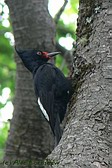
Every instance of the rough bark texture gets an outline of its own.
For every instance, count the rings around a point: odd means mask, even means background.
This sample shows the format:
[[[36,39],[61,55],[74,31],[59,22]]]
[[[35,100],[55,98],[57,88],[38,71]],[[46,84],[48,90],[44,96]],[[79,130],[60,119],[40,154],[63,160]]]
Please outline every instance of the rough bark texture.
[[[57,168],[107,168],[112,166],[111,162],[112,160],[109,155],[110,151],[109,150],[111,146],[110,129],[110,123],[112,119],[111,115],[112,109],[112,19],[112,1],[106,0],[93,0],[95,1],[87,0],[80,0],[79,15],[78,21],[77,36],[77,55],[84,57],[89,62],[95,66],[95,70],[85,76],[84,76],[82,84],[78,86],[77,91],[77,96],[74,94],[72,99],[70,113],[67,118],[67,121],[62,138],[58,146],[57,146],[49,157],[50,158],[58,161],[58,164],[50,167]]]
[[[33,79],[31,74],[26,69],[17,55],[16,55],[15,59],[17,64],[16,87],[15,92],[14,107],[14,111],[13,118],[11,121],[11,125],[7,142],[6,146],[6,150],[4,159],[9,161],[10,160],[20,159],[25,160],[32,160],[36,159],[36,160],[44,158],[52,151],[53,147],[53,140],[49,126],[38,108],[34,94],[33,85]],[[55,27],[50,15],[49,15],[47,6],[49,1],[45,0],[19,0],[9,1],[7,0],[6,2],[9,7],[13,30],[15,39],[15,43],[17,47],[21,49],[30,48],[36,48],[40,50],[50,51],[54,50],[54,46],[53,41],[55,34]],[[7,167],[15,167],[11,165]],[[30,166],[25,166],[28,168],[34,165]],[[20,164],[19,167],[23,167]]]

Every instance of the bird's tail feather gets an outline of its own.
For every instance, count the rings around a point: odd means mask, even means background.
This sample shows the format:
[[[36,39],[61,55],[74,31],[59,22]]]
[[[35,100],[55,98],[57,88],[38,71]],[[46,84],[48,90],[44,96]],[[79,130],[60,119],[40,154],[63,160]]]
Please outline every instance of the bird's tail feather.
[[[59,114],[57,114],[55,125],[54,130],[55,141],[55,145],[56,147],[59,142],[62,136],[62,131],[60,125],[60,121]]]

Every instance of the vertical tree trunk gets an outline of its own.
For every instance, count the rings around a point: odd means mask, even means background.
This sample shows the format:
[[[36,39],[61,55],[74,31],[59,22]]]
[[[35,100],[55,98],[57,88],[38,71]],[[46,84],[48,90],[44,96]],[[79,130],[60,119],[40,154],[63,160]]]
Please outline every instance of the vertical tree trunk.
[[[11,121],[11,125],[6,146],[5,159],[6,160],[23,159],[21,160],[30,159],[40,159],[44,158],[52,151],[53,147],[53,141],[49,126],[48,124],[42,115],[37,105],[36,100],[34,95],[32,75],[28,72],[17,55],[15,58],[17,65],[16,86],[14,102],[14,111],[13,118]],[[55,35],[55,27],[51,17],[48,12],[48,0],[19,0],[9,1],[7,0],[6,2],[9,8],[15,40],[16,47],[23,49],[28,48],[36,48],[40,50],[50,51],[54,50],[53,40]],[[13,166],[8,166],[11,167]]]
[[[84,57],[88,62],[92,63],[95,67],[94,71],[88,74],[83,78],[83,82],[81,86],[78,86],[77,95],[75,93],[73,96],[70,112],[67,119],[67,123],[61,140],[59,144],[52,153],[49,157],[53,159],[58,160],[59,164],[58,166],[53,166],[51,167],[68,168],[107,168],[112,166],[110,162],[109,153],[109,149],[111,144],[110,133],[110,123],[111,119],[110,115],[112,111],[112,19],[111,21],[112,13],[112,2],[108,0],[97,0],[93,1],[89,0],[80,0],[79,15],[78,21],[77,36],[77,55]]]

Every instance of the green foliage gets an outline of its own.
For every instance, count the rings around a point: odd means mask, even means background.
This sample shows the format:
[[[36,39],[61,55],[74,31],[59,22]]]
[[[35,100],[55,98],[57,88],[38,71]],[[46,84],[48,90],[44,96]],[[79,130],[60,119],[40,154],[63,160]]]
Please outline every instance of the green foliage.
[[[1,123],[3,124],[2,129],[0,129],[0,160],[2,160],[4,152],[5,142],[7,138],[7,132],[9,128],[9,123],[5,122],[7,123],[3,122],[5,123]]]
[[[56,38],[58,41],[60,37],[66,37],[67,34],[70,34],[73,39],[76,39],[75,28],[74,30],[74,25],[71,23],[67,25],[64,24],[63,20],[60,20],[57,26],[57,32],[56,30],[57,34]]]
[[[63,73],[67,76],[69,72],[69,71],[66,64],[64,59],[62,58],[64,57],[58,56],[56,58],[56,65],[62,72],[63,70]]]
[[[9,123],[5,122],[3,123],[1,124],[3,124],[2,129],[1,131],[0,129],[0,138],[1,136],[0,141],[0,149],[5,147],[4,142],[6,140],[7,136],[7,131],[9,128]]]
[[[68,20],[67,22],[69,22],[65,24],[63,19],[61,18],[58,23],[57,28],[57,32],[56,30],[57,34],[57,40],[61,37],[66,37],[67,34],[70,34],[73,39],[76,40],[76,34],[75,29],[76,31],[75,22],[75,18],[72,20],[74,20],[73,22],[69,21],[69,20],[72,14],[73,15],[78,14],[78,10],[79,0],[75,0],[75,3],[74,0],[70,0],[70,7],[66,9],[65,8],[64,15],[67,16]]]
[[[10,98],[11,101],[14,95],[15,79],[15,72],[16,66],[13,57],[13,48],[11,44],[10,38],[8,38],[7,34],[10,33],[10,35],[12,30],[11,26],[7,27],[3,26],[3,23],[6,18],[4,20],[4,12],[3,7],[4,9],[4,4],[1,4],[0,3],[0,7],[2,5],[2,11],[0,15],[0,96],[2,96],[2,93],[3,89],[7,87],[10,88],[11,91]],[[2,159],[4,152],[5,143],[7,138],[8,131],[9,125],[9,123],[5,122],[1,123],[0,124],[0,160]],[[1,102],[0,103],[0,109],[4,108],[8,101],[9,101],[8,99],[5,103]]]
[[[67,9],[68,14],[71,14],[78,13],[79,0],[75,0],[74,2],[74,0],[70,0],[71,7],[68,11]]]
[[[76,38],[76,20],[75,16],[76,17],[78,13],[79,0],[70,0],[69,2],[69,6],[66,10],[65,8],[64,15],[64,17],[63,17],[63,13],[58,23],[56,31],[56,41],[58,42],[61,37],[65,37],[66,38],[68,36],[72,37],[74,40],[75,42]],[[56,60],[56,64],[63,72],[66,76],[68,75],[69,71],[67,68],[67,65],[65,61],[64,63],[64,59],[61,57],[57,57]],[[74,22],[70,21],[69,20],[72,15],[73,15],[73,21]],[[64,18],[67,18],[65,19],[61,19]],[[62,65],[65,64],[64,66]],[[62,67],[64,68],[61,68]]]
[[[15,82],[14,84],[15,70],[16,68],[13,57],[13,49],[8,38],[5,37],[5,35],[7,32],[11,32],[11,27],[9,27],[7,28],[2,25],[2,21],[0,24],[0,94],[1,96],[2,89],[6,87],[9,87],[11,90],[11,94],[12,92],[11,96],[13,97],[14,93],[14,88]]]

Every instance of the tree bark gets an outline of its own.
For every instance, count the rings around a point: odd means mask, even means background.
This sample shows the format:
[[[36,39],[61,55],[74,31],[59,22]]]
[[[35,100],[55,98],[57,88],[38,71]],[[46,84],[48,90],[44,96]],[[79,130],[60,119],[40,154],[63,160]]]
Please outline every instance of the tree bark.
[[[77,87],[71,101],[69,114],[67,118],[67,121],[62,138],[58,146],[57,146],[49,157],[49,158],[59,162],[57,165],[47,166],[49,167],[58,168],[107,168],[112,166],[110,155],[111,140],[110,133],[110,123],[112,119],[111,115],[112,109],[112,19],[111,21],[112,13],[112,2],[108,0],[93,0],[95,1],[87,0],[80,0],[79,14],[77,32],[77,45],[76,54],[86,59],[88,63],[91,63],[95,68],[94,70],[84,76],[82,84]]]
[[[32,76],[23,65],[19,57],[15,54],[15,58],[17,65],[16,83],[14,103],[14,109],[13,118],[11,121],[10,129],[6,146],[5,157],[3,158],[7,161],[18,159],[26,160],[43,159],[52,151],[53,147],[53,140],[49,125],[48,124],[41,113],[37,105],[36,100],[34,95],[33,82]],[[9,1],[7,0],[6,2],[9,7],[15,41],[16,46],[21,49],[30,48],[36,48],[39,50],[50,51],[54,51],[54,46],[53,42],[55,35],[55,26],[53,22],[51,17],[48,12],[48,0],[19,0]],[[13,167],[11,164],[7,167]],[[34,165],[30,166],[25,166],[28,168]],[[23,167],[20,164],[19,167]]]

